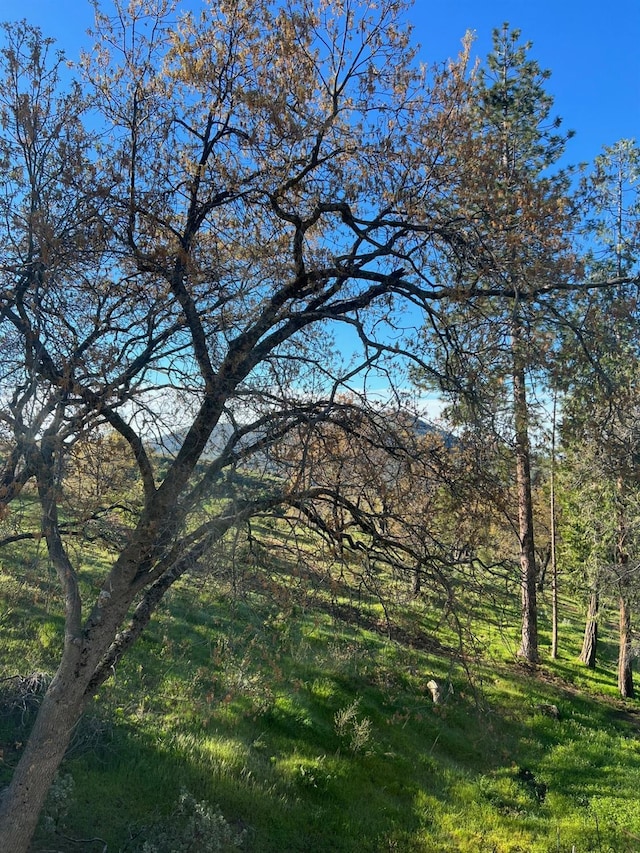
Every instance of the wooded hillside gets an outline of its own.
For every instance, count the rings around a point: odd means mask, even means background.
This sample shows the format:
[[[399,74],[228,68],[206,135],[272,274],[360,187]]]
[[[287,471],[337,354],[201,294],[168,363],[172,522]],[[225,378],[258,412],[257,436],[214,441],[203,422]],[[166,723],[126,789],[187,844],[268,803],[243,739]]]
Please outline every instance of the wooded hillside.
[[[48,794],[89,710],[107,696],[155,621],[167,625],[157,654],[189,656],[176,630],[208,599],[242,602],[249,633],[269,600],[286,625],[295,611],[301,646],[329,616],[397,644],[406,678],[437,682],[436,719],[451,684],[480,715],[493,627],[501,636],[498,658],[537,683],[543,671],[561,678],[560,658],[577,655],[562,627],[584,619],[583,666],[598,667],[600,622],[617,611],[617,689],[622,699],[633,700],[634,608],[637,597],[638,370],[638,147],[621,139],[583,171],[559,167],[571,138],[553,112],[547,77],[516,29],[500,27],[487,60],[475,66],[468,36],[457,59],[421,66],[398,0],[280,3],[220,0],[198,16],[160,2],[118,2],[107,12],[97,5],[93,47],[71,68],[47,37],[27,22],[3,26],[0,53],[0,218],[1,452],[0,513],[7,579],[6,625],[18,606],[32,621],[43,589],[55,599],[41,628],[43,649],[55,650],[39,675],[12,657],[5,662],[9,717],[22,708],[32,727],[7,747],[12,772],[0,804],[0,850],[28,851]],[[335,711],[330,750],[365,748],[374,725],[356,695]],[[528,766],[507,784],[542,804],[549,786]],[[232,845],[237,839],[222,816],[206,810],[195,791],[183,801]],[[445,402],[443,420],[430,431],[417,430],[425,391]],[[271,713],[279,707],[265,674],[278,678],[278,651],[256,676]],[[223,635],[208,625],[212,673],[228,664]],[[139,685],[126,678],[141,719],[157,681],[146,695],[142,662]],[[437,674],[410,660],[415,649],[437,655]],[[265,840],[240,834],[251,850],[269,849]],[[182,841],[166,837],[157,849],[177,850]],[[567,705],[592,701],[571,688]],[[180,617],[168,604],[186,596]],[[601,688],[587,672],[590,697]],[[496,838],[491,849],[518,849]],[[381,725],[385,704],[374,698]]]

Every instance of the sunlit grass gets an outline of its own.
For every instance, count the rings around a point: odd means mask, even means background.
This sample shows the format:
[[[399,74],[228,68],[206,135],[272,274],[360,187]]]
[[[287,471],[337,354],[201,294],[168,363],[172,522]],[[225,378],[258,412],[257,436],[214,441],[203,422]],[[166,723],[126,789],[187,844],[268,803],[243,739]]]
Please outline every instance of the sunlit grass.
[[[394,599],[384,603],[358,593],[346,570],[339,589],[304,583],[283,561],[249,569],[233,583],[214,578],[185,579],[169,594],[143,638],[119,667],[80,726],[63,770],[74,778],[74,799],[57,837],[40,836],[40,849],[65,850],[63,838],[101,838],[109,853],[138,853],[149,828],[170,820],[182,789],[221,809],[227,821],[242,829],[245,849],[251,853],[314,851],[428,853],[456,851],[506,853],[633,851],[640,832],[640,743],[628,715],[637,705],[616,700],[615,625],[603,623],[598,667],[591,671],[578,664],[584,616],[568,595],[561,601],[560,657],[550,660],[548,594],[541,594],[541,664],[535,672],[517,663],[517,603],[516,585],[493,588],[485,599],[478,590],[460,591],[463,618],[457,625],[430,591],[415,600],[397,581]],[[31,545],[4,554],[0,583],[1,677],[34,671],[53,671],[62,633],[61,604],[54,577],[40,549]],[[7,780],[30,720],[17,713],[1,715],[2,779]],[[96,551],[82,573],[86,590],[93,590],[110,557]],[[426,685],[433,678],[442,686],[442,703],[435,706]]]

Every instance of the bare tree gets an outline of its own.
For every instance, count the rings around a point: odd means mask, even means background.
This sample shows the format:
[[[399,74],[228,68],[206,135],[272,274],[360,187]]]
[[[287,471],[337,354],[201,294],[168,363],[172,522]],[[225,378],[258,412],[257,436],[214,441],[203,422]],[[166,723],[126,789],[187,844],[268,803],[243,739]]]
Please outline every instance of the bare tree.
[[[39,32],[24,24],[4,28],[0,82],[0,157],[6,177],[0,195],[2,229],[0,311],[3,350],[1,423],[4,446],[1,499],[6,508],[29,482],[34,484],[40,507],[39,537],[44,539],[65,600],[64,651],[0,810],[0,850],[27,850],[41,806],[82,711],[147,624],[166,591],[232,529],[257,515],[287,505],[319,524],[309,502],[327,492],[304,477],[270,477],[253,490],[222,487],[226,472],[246,463],[258,467],[302,425],[335,414],[340,394],[393,351],[388,334],[403,304],[416,311],[449,290],[415,274],[419,258],[461,238],[441,201],[445,187],[454,181],[455,159],[446,154],[465,122],[465,57],[424,78],[400,21],[401,2],[259,4],[245,0],[211,3],[201,16],[177,16],[168,2],[115,4],[115,17],[96,11],[95,48],[83,58],[83,82],[62,87],[63,59]],[[116,508],[101,487],[94,491],[90,513],[112,558],[94,602],[82,600],[76,560],[67,536],[85,533],[88,516],[62,524],[58,506],[69,498],[87,454],[109,435],[136,473],[136,499]],[[359,362],[340,358],[332,337],[346,328],[360,349]]]
[[[4,357],[0,377],[3,462],[0,484],[3,513],[26,485],[32,483],[41,509],[37,536],[44,540],[66,604],[63,654],[0,809],[0,850],[26,851],[48,789],[83,710],[143,630],[166,592],[231,531],[254,517],[287,507],[322,531],[327,505],[340,503],[394,560],[403,550],[371,526],[369,516],[345,491],[310,479],[303,468],[237,485],[225,475],[239,467],[281,464],[294,437],[309,425],[329,420],[348,433],[341,394],[358,392],[365,406],[368,373],[390,374],[390,361],[412,356],[399,345],[398,325],[437,316],[440,304],[460,299],[462,279],[450,278],[452,258],[464,262],[479,248],[473,231],[452,201],[458,190],[471,117],[466,47],[459,59],[425,73],[418,65],[398,0],[332,2],[228,0],[207,3],[202,15],[178,15],[168,0],[115,2],[113,18],[96,9],[95,46],[82,60],[82,78],[65,88],[66,66],[46,39],[25,24],[5,28],[0,67],[1,248],[0,329]],[[114,441],[121,465],[135,471],[136,488],[121,507],[99,486],[86,512],[62,523],[59,506],[72,499],[78,472],[102,441]],[[79,565],[68,539],[85,533],[89,522],[112,558],[94,601],[82,600]],[[495,277],[485,295],[514,300],[514,283]]]

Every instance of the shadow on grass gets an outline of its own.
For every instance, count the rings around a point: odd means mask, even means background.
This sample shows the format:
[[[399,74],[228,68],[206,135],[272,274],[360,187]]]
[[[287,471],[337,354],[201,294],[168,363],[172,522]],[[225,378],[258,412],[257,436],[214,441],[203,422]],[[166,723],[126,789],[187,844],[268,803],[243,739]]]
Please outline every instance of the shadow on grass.
[[[640,788],[640,761],[634,743],[616,721],[614,706],[582,696],[571,681],[577,671],[568,660],[529,673],[516,666],[487,666],[477,674],[483,689],[469,683],[440,645],[421,644],[407,627],[400,625],[390,638],[369,615],[350,605],[278,595],[271,587],[252,588],[233,600],[203,587],[199,591],[178,588],[163,605],[153,624],[104,690],[84,741],[80,737],[62,769],[74,778],[74,804],[60,820],[55,849],[74,851],[82,839],[103,838],[109,853],[138,853],[149,832],[171,818],[182,789],[221,809],[228,823],[245,833],[245,850],[251,853],[358,853],[390,851],[479,850],[479,846],[455,847],[457,829],[486,840],[492,823],[515,820],[523,834],[532,821],[548,839],[569,814],[593,827],[598,814],[604,838],[614,839],[624,815],[627,832],[636,831],[632,797]],[[424,685],[434,673],[453,688],[441,705],[434,706]],[[542,710],[544,705],[557,705],[558,719]],[[496,841],[485,849],[507,850]],[[459,815],[460,827],[452,826],[452,815]],[[59,842],[63,834],[69,839],[67,849]]]

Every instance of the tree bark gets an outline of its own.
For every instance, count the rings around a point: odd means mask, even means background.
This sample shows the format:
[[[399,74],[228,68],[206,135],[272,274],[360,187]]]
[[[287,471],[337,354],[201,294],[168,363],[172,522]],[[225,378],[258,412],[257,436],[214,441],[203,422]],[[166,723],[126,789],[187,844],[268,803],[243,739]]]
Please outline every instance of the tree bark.
[[[624,698],[634,698],[635,693],[634,691],[632,667],[632,643],[631,620],[631,610],[627,598],[621,593],[619,601],[620,629],[618,668],[618,686],[620,694]]]
[[[106,672],[98,683],[95,679],[96,672],[106,657],[124,620],[135,593],[135,587],[123,576],[117,582],[112,569],[112,592],[99,596],[96,604],[82,627],[69,625],[72,613],[67,613],[64,648],[60,665],[45,695],[23,753],[13,774],[10,785],[3,793],[0,803],[0,852],[27,853],[35,829],[50,786],[63,759],[74,728],[80,719],[98,684],[106,679]],[[139,545],[135,554],[129,550],[128,557],[132,564],[140,564],[143,545]]]
[[[590,597],[582,648],[579,659],[584,664],[591,669],[595,669],[597,649],[598,631],[599,595],[597,590],[593,590]]]
[[[528,428],[528,412],[524,361],[521,354],[521,329],[519,319],[514,315],[512,326],[512,339],[514,414],[516,465],[516,476],[519,530],[521,578],[522,612],[521,644],[517,655],[532,663],[537,663],[538,657],[537,602],[535,548],[533,522],[533,509],[530,464],[530,448]]]
[[[422,585],[422,580],[420,566],[416,566],[412,574],[412,593],[413,597],[417,597],[420,593]]]
[[[616,483],[617,499],[617,534],[615,559],[618,578],[619,600],[619,644],[618,667],[618,687],[620,694],[623,698],[634,698],[634,692],[632,666],[632,644],[631,611],[628,594],[629,576],[628,572],[629,554],[627,548],[628,524],[624,497],[625,493],[623,478],[619,476]]]
[[[23,753],[14,771],[10,784],[3,793],[0,802],[0,852],[27,853],[35,829],[50,786],[63,759],[74,729],[97,688],[111,673],[101,665],[110,658],[111,647],[125,618],[133,595],[114,588],[113,598],[101,605],[100,601],[86,622],[82,634],[75,637],[67,637],[60,665],[45,695]],[[145,625],[151,615],[151,611],[145,617]]]
[[[44,698],[24,751],[14,773],[9,787],[4,791],[0,804],[0,850],[15,853],[26,853],[36,828],[47,794],[65,754],[74,728],[81,716],[85,706],[85,685],[80,677],[68,671],[67,661],[63,661]]]
[[[556,454],[555,449],[556,421],[556,398],[554,394],[552,424],[551,452],[550,491],[550,555],[552,579],[552,633],[551,658],[555,660],[558,656],[558,570],[557,563],[556,518],[555,473]]]
[[[157,510],[148,512],[146,523],[121,554],[113,567],[93,609],[80,630],[70,632],[68,621],[61,663],[46,693],[24,751],[11,780],[0,801],[0,853],[28,853],[30,843],[50,786],[63,759],[72,734],[86,707],[119,660],[135,642],[149,622],[167,590],[187,571],[233,526],[244,523],[256,506],[252,503],[244,512],[240,509],[215,525],[179,557],[173,557],[165,568],[160,560],[157,579],[147,587],[132,614],[130,608],[142,584],[135,580],[140,568],[148,559],[164,518]],[[267,498],[263,506],[272,505],[276,500]],[[170,516],[175,512],[170,506],[164,513]]]

